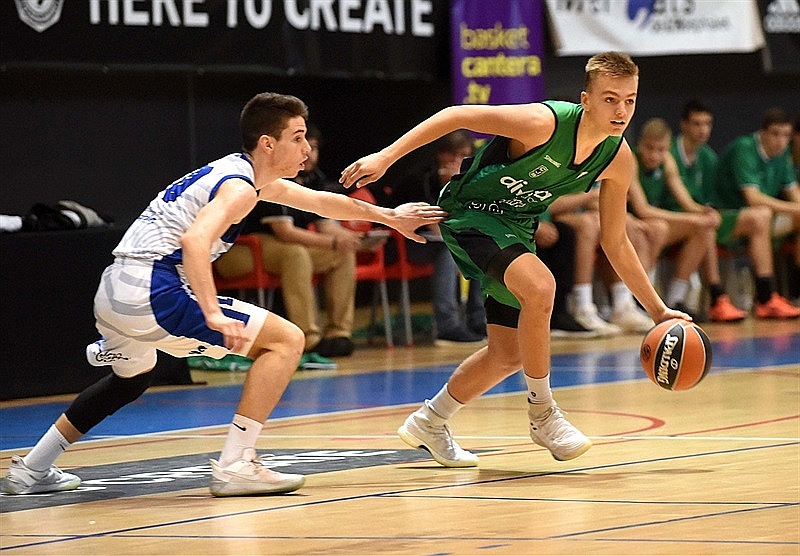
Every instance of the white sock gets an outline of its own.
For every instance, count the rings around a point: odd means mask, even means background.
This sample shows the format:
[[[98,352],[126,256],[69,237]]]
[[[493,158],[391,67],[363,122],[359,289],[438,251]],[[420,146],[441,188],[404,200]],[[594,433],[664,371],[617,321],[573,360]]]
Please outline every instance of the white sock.
[[[225,467],[242,458],[243,452],[246,448],[253,448],[264,424],[238,414],[235,414],[231,423],[225,443],[220,456],[219,463],[221,467]]]
[[[431,399],[426,401],[423,407],[423,411],[433,425],[441,426],[459,410],[465,405],[452,397],[447,388],[446,383],[439,392]]]
[[[610,288],[612,300],[612,310],[618,310],[623,309],[633,304],[633,296],[627,286],[622,282],[613,283]]]
[[[588,308],[593,302],[593,298],[592,283],[586,283],[584,284],[574,284],[572,290],[573,311]]]
[[[670,284],[668,290],[666,300],[668,306],[673,307],[677,304],[684,302],[689,288],[689,283],[687,280],[673,279]]]
[[[544,409],[554,405],[550,383],[549,374],[543,378],[535,378],[523,373],[524,375],[528,390],[528,400],[531,405]]]
[[[53,424],[27,455],[22,458],[24,464],[29,468],[36,471],[44,471],[49,469],[58,457],[71,445]]]

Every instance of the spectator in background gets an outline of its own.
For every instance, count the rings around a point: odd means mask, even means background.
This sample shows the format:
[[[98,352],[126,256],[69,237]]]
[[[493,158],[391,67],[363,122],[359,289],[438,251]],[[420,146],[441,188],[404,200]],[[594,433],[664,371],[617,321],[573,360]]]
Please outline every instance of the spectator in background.
[[[795,120],[793,127],[792,141],[791,145],[792,159],[795,171],[795,180],[800,184],[800,115]]]
[[[690,100],[684,105],[680,125],[681,133],[672,140],[671,151],[680,175],[683,188],[668,183],[669,191],[662,199],[664,208],[692,212],[702,211],[711,205],[716,185],[718,162],[718,156],[708,144],[713,125],[713,112],[708,105],[698,100]],[[738,208],[717,208],[722,220],[716,238],[717,245],[730,249],[735,248],[741,241],[746,241],[752,271],[757,281],[763,278],[773,278],[774,267],[771,243],[771,227],[772,211],[765,207],[745,207]],[[709,252],[704,262],[711,302],[709,317],[713,320],[724,320],[715,308],[718,297],[723,294],[723,290],[714,285],[713,274],[719,270],[718,252],[716,248]]]
[[[432,224],[424,232],[429,241],[425,245],[406,240],[409,260],[416,263],[433,263],[434,269],[431,284],[431,295],[436,333],[435,343],[439,345],[476,343],[483,342],[486,335],[486,325],[483,298],[478,284],[470,280],[463,316],[458,302],[460,294],[458,269],[447,247],[442,240],[438,225]],[[417,201],[436,203],[441,189],[452,176],[460,172],[462,161],[474,153],[473,136],[467,131],[457,130],[442,137],[434,143],[434,159],[429,163],[406,174],[392,190],[392,201],[394,205]]]
[[[579,338],[584,339],[597,337],[601,334],[596,330],[586,328],[576,321],[569,311],[568,301],[575,274],[577,237],[576,232],[571,226],[562,222],[553,222],[549,210],[541,214],[539,223],[535,233],[537,255],[553,275],[556,283],[550,326],[551,338]]]
[[[636,307],[630,291],[614,272],[609,270],[604,257],[599,251],[600,240],[599,186],[595,185],[589,192],[565,195],[554,201],[550,208],[554,222],[570,225],[579,239],[575,245],[574,278],[568,300],[569,315],[582,327],[593,331],[600,337],[619,335],[625,332],[643,332],[653,326],[652,319]],[[645,269],[649,268],[663,245],[665,235],[662,229],[638,221],[630,215],[626,215],[626,231]],[[611,323],[601,317],[594,299],[593,287],[597,265],[602,277],[611,294]]]
[[[792,124],[788,115],[781,109],[775,108],[765,111],[760,129],[753,133],[741,136],[730,143],[720,158],[712,201],[718,209],[739,209],[752,208],[767,211],[774,216],[772,222],[772,239],[780,239],[800,229],[800,192],[788,148],[792,132]],[[776,291],[774,260],[771,245],[762,254],[751,248],[751,258],[759,256],[768,257],[770,266],[759,274],[756,266],[756,302],[754,312],[757,318],[800,318],[800,308],[792,304]],[[795,242],[795,248],[792,272],[796,275],[800,266],[800,242]]]
[[[721,285],[716,246],[716,231],[722,221],[720,215],[711,207],[693,202],[682,181],[675,160],[669,151],[672,137],[668,124],[662,118],[652,118],[643,124],[635,150],[638,167],[638,184],[634,184],[631,191],[633,208],[639,218],[660,218],[668,224],[667,245],[678,243],[682,244],[676,263],[674,275],[667,288],[666,303],[686,312],[685,300],[689,287],[689,278],[705,259],[705,276],[711,296],[710,318],[715,321],[730,322],[743,320],[747,313],[735,307]],[[677,210],[673,207],[675,199],[681,199]]]
[[[261,237],[264,268],[280,276],[283,299],[288,319],[305,333],[305,348],[300,364],[301,369],[335,369],[337,364],[327,358],[352,355],[354,345],[351,339],[354,316],[356,282],[355,277],[356,252],[360,245],[360,234],[341,226],[339,222],[311,213],[274,203],[259,203],[248,216],[243,233],[253,233]],[[321,137],[320,131],[310,124],[307,137],[311,150],[304,168],[294,180],[298,183],[313,190],[324,191],[328,180],[318,166]],[[216,269],[223,277],[234,277],[251,271],[251,258],[247,248],[236,245],[216,262]],[[322,329],[319,324],[320,315],[314,285],[315,276],[319,277],[324,295],[326,322]]]

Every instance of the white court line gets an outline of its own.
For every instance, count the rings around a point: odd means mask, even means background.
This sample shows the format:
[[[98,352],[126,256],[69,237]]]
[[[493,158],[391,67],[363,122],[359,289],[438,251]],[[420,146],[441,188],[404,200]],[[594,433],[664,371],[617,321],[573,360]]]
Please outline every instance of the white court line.
[[[753,437],[707,436],[650,435],[626,436],[604,435],[589,435],[589,438],[600,440],[663,440],[714,441],[789,442],[800,442],[800,437]],[[378,440],[397,437],[394,433],[381,435],[285,435],[261,434],[259,438],[280,439],[305,439],[314,440],[347,439],[358,440],[369,439]],[[493,441],[517,441],[530,440],[529,436],[481,436],[455,435],[456,438],[478,441],[484,440]],[[170,439],[208,439],[209,435],[171,434],[157,434],[150,437]],[[118,439],[122,437],[113,435],[103,436],[99,435],[93,438],[102,439]]]

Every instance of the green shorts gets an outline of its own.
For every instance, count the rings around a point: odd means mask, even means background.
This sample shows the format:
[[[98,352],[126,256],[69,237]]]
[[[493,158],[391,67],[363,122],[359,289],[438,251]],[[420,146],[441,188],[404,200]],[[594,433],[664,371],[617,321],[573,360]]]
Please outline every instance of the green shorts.
[[[733,237],[733,233],[740,213],[740,209],[718,209],[721,217],[721,223],[716,234],[716,240],[717,244],[728,248],[736,246],[740,243],[740,238]]]
[[[535,253],[535,245],[532,240],[527,240],[527,233],[512,222],[493,214],[471,211],[459,217],[451,217],[439,225],[444,241],[451,252],[457,265],[464,277],[479,282],[484,297],[491,297],[503,304],[519,309],[520,305],[516,298],[501,281],[487,273],[489,265],[497,254],[511,247],[507,252],[516,253],[526,252]]]

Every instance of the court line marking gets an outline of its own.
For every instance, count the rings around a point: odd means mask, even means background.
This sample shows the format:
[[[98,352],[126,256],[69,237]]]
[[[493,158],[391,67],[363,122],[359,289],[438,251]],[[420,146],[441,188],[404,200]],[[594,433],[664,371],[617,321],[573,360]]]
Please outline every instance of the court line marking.
[[[659,440],[714,441],[789,442],[800,442],[800,437],[747,437],[725,436],[685,436],[683,434],[670,435],[637,435],[633,436],[621,435],[587,435],[590,439],[607,440]],[[258,438],[278,440],[291,440],[295,439],[306,440],[372,440],[395,439],[397,434],[391,433],[379,435],[358,434],[354,435],[305,435],[301,434],[293,435],[260,435]],[[484,440],[497,440],[522,441],[529,440],[529,436],[501,435],[492,436],[482,435],[454,435],[454,438],[479,441]],[[208,439],[208,435],[160,435],[159,438],[180,440],[185,439]],[[126,438],[112,435],[98,436],[97,439],[109,439]]]
[[[391,491],[357,495],[291,504],[284,506],[246,510],[144,525],[97,533],[65,536],[59,538],[18,545],[7,549],[16,549],[55,544],[70,541],[107,537],[122,536],[138,531],[145,531],[157,528],[193,524],[234,517],[257,514],[275,511],[366,499],[376,497],[398,497],[407,496],[413,493],[490,484],[542,477],[579,473],[595,470],[607,469],[700,457],[715,456],[734,453],[784,447],[794,443],[748,447],[646,459],[540,473],[527,473],[518,476],[479,480],[454,484],[420,487]],[[682,517],[677,519],[683,520],[702,519],[706,517],[714,517],[731,513],[800,506],[800,503],[783,503],[762,508],[741,509],[704,515]],[[597,531],[587,531],[544,537],[538,540],[548,540],[566,538],[589,534]],[[610,531],[652,525],[657,523],[648,522],[640,524],[630,524],[606,529]],[[286,536],[279,538],[292,539],[301,539],[305,537]],[[409,537],[388,537],[401,540]],[[172,538],[172,535],[164,535],[163,538]],[[792,545],[800,543],[786,542]],[[193,538],[204,538],[198,535]],[[340,537],[344,539],[352,537]]]

